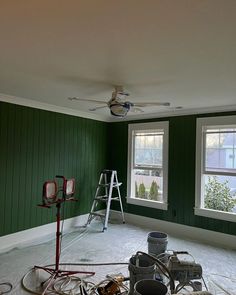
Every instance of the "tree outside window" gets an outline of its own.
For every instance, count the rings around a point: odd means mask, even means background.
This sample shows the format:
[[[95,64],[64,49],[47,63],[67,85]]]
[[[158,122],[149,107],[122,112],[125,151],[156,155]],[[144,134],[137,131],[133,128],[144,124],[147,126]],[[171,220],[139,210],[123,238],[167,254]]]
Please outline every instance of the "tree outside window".
[[[219,117],[197,118],[197,125],[196,152],[196,198],[194,211],[196,215],[208,217],[235,222],[236,220],[236,116],[217,116]]]
[[[220,182],[216,176],[211,176],[213,177],[208,176],[208,182],[205,186],[205,191],[204,204],[205,208],[222,211],[227,212],[232,212],[236,205],[236,197],[235,193],[231,194],[230,188],[227,180],[222,183]]]

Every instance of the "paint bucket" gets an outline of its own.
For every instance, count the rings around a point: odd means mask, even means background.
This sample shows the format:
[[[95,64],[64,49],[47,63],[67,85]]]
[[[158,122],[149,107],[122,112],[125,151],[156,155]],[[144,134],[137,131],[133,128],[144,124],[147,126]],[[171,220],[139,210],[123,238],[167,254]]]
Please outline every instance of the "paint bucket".
[[[194,291],[202,291],[202,283],[199,281],[194,281],[192,282]]]
[[[146,279],[154,279],[155,273],[155,264],[154,260],[143,254],[139,254],[141,255],[135,255],[130,258],[128,267],[130,275],[130,290],[129,294],[132,295],[134,291],[134,287],[135,283],[141,280]]]
[[[145,279],[137,282],[134,287],[134,295],[166,295],[168,291],[167,287],[163,284],[155,280],[149,279]]]
[[[148,235],[147,241],[148,243],[148,254],[155,256],[165,252],[167,247],[168,239],[168,237],[166,233],[160,232],[150,232]]]

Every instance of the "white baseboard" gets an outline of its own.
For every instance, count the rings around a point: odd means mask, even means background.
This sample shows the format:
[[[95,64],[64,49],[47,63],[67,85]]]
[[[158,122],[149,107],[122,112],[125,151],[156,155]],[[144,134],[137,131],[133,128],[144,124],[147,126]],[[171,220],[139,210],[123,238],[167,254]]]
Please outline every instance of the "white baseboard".
[[[48,224],[29,229],[0,237],[0,253],[8,251],[16,247],[20,247],[19,248],[46,241],[51,239],[55,237],[56,226],[56,222]],[[86,222],[88,218],[88,214],[84,214],[79,216],[67,219],[64,221],[63,230],[65,232],[69,232],[74,231],[76,227],[83,226]]]
[[[131,224],[144,227],[151,228],[155,231],[161,231],[178,238],[184,238],[197,241],[206,243],[210,245],[223,247],[229,249],[236,250],[236,235],[231,235],[213,231],[203,229],[184,225],[165,221],[127,213],[125,213],[125,219],[127,224]],[[113,213],[115,215],[113,210],[112,214]]]
[[[236,236],[193,227],[170,222],[160,220],[132,214],[128,213],[125,213],[125,217],[126,223],[151,229],[154,231],[161,231],[178,238],[185,238],[191,240],[198,240],[196,241],[207,243],[211,245],[224,247],[229,249],[236,250]],[[0,238],[0,253],[8,251],[16,247],[24,247],[29,245],[36,244],[55,238],[56,221],[52,223],[7,235]],[[64,232],[72,232],[76,227],[83,226],[86,222],[88,218],[88,214],[82,215],[65,220],[64,225]],[[118,219],[117,211],[111,210],[111,215],[109,216],[113,219]]]

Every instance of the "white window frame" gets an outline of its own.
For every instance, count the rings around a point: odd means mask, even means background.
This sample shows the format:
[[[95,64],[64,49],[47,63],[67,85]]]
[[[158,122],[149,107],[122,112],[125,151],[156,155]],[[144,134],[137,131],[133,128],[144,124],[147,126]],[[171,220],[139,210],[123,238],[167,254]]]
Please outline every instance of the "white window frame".
[[[227,221],[236,222],[236,214],[234,213],[208,209],[203,207],[203,188],[202,184],[203,182],[204,162],[203,164],[204,156],[204,140],[203,131],[204,127],[209,126],[221,126],[225,125],[226,127],[232,125],[236,126],[236,116],[219,116],[217,117],[213,117],[199,118],[197,119],[196,136],[196,170],[195,193],[195,206],[194,211],[195,215],[213,218]]]
[[[127,178],[127,203],[142,206],[154,208],[158,209],[167,210],[168,206],[167,199],[168,201],[168,152],[169,130],[169,121],[163,121],[161,122],[139,123],[133,124],[129,124],[128,129],[128,165],[127,169],[128,173]],[[134,150],[133,137],[134,131],[144,131],[148,131],[153,130],[153,131],[160,130],[164,130],[163,141],[163,167],[162,165],[163,173],[163,201],[156,201],[143,199],[139,199],[131,196],[131,176],[133,164],[133,156]]]

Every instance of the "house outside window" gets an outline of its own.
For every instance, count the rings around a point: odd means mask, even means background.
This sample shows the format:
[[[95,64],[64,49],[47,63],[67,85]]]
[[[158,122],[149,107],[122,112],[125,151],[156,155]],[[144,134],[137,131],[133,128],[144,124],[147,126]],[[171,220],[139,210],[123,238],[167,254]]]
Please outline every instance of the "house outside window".
[[[198,215],[231,221],[236,221],[236,116],[224,116],[222,117],[201,118],[197,119],[197,129],[196,162],[196,191],[195,214]]]
[[[151,123],[147,123],[129,124],[128,153],[128,195],[127,202],[132,204],[167,210],[167,194],[168,160],[168,134],[169,122],[153,122]]]

